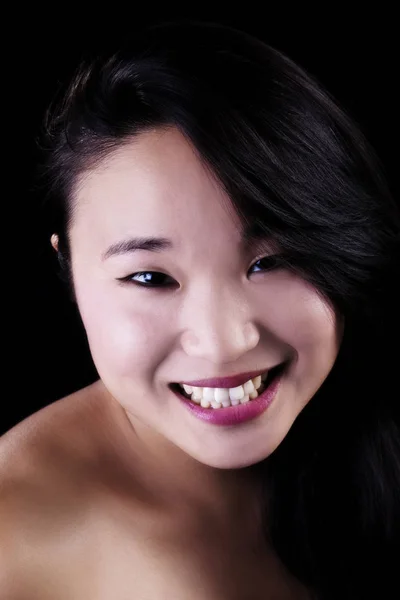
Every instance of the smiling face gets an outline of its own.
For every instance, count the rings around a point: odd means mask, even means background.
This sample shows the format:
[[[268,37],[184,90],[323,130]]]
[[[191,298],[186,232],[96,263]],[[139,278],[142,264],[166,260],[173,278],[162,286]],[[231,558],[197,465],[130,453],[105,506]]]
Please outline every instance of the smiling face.
[[[175,129],[143,133],[117,151],[97,169],[84,176],[77,187],[75,199],[78,209],[71,231],[71,259],[77,301],[94,362],[104,386],[123,408],[135,430],[145,432],[149,440],[162,440],[166,447],[177,447],[205,465],[223,468],[237,468],[254,464],[269,456],[285,437],[296,418],[321,385],[334,365],[343,333],[331,306],[323,302],[312,287],[299,277],[282,269],[263,271],[259,259],[274,252],[266,243],[246,250],[241,242],[241,226],[226,194],[205,168],[186,139]],[[263,371],[286,360],[290,363],[276,398],[267,410],[256,418],[238,425],[227,427],[201,421],[186,409],[169,387],[169,383],[228,375],[249,371]],[[105,256],[111,246],[138,236],[168,238],[172,245],[158,251],[140,250]],[[117,281],[134,274],[132,281]]]

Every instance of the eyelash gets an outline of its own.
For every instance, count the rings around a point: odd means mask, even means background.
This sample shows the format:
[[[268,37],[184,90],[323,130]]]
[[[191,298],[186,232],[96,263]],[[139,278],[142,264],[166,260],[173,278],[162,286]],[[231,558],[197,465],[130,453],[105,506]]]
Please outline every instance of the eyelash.
[[[142,287],[154,289],[155,288],[168,288],[172,287],[175,283],[166,284],[168,285],[156,284],[147,284],[142,282],[134,281],[133,277],[151,273],[153,275],[160,275],[163,277],[169,277],[161,272],[153,271],[142,271],[120,278],[116,279],[123,284],[133,284]],[[282,266],[281,255],[272,255],[259,259],[253,264],[251,268],[257,265],[257,263],[267,263],[268,267],[265,267],[261,270],[267,271],[276,270]]]

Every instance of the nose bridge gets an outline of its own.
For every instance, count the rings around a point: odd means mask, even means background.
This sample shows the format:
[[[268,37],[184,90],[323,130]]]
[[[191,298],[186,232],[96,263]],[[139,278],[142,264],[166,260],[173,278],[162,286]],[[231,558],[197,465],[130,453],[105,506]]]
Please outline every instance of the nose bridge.
[[[183,326],[184,334],[182,338],[182,343],[185,351],[188,355],[201,357],[216,364],[232,362],[257,345],[259,338],[259,334],[253,322],[250,309],[239,286],[220,286],[216,283],[209,280],[186,297],[185,302],[186,306],[183,312]]]

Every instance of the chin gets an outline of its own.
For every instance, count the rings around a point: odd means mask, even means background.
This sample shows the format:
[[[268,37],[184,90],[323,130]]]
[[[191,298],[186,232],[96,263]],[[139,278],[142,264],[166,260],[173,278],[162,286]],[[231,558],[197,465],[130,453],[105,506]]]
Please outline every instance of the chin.
[[[268,458],[272,453],[275,448],[256,452],[250,447],[247,452],[242,449],[236,452],[233,452],[226,449],[219,452],[211,452],[198,454],[190,453],[192,457],[203,464],[214,468],[225,469],[240,469],[252,466]]]

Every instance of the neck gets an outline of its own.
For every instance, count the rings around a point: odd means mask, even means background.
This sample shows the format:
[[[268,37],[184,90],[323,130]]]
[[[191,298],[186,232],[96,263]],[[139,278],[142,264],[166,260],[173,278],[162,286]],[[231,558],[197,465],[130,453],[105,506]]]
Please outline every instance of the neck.
[[[196,540],[196,544],[206,548],[210,556],[221,557],[232,551],[243,560],[248,555],[253,563],[259,561],[268,580],[282,582],[293,590],[293,597],[310,600],[309,593],[285,568],[264,536],[265,512],[262,489],[265,464],[259,463],[243,469],[218,469],[199,462],[160,436],[153,436],[148,428],[134,427],[120,404],[110,396],[100,381],[93,385],[93,396],[92,409],[99,417],[99,430],[104,423],[104,430],[99,433],[102,439],[102,447],[107,439],[108,478],[112,488],[125,498],[139,498],[155,528],[155,537],[161,533],[167,537],[170,531],[174,540],[185,540],[185,548]],[[124,511],[131,501],[124,505]]]
[[[111,435],[118,462],[123,464],[128,476],[139,482],[142,489],[155,498],[162,499],[163,505],[171,507],[175,512],[179,510],[190,511],[194,516],[214,518],[222,523],[240,518],[242,523],[247,518],[260,531],[260,521],[263,508],[261,504],[262,492],[262,479],[261,470],[266,466],[259,464],[239,469],[220,469],[206,465],[193,458],[159,434],[142,424],[131,420],[123,408],[107,391],[102,383],[97,383],[102,387],[106,404],[106,423],[115,425],[115,435]]]

